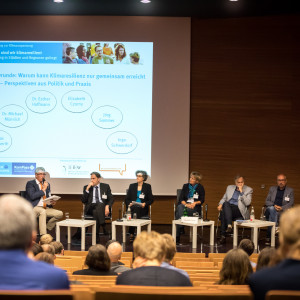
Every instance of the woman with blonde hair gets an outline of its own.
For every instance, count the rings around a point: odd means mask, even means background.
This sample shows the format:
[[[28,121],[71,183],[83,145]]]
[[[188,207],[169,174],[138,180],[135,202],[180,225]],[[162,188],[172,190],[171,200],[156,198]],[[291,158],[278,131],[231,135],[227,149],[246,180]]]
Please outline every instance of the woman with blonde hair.
[[[249,276],[253,273],[253,270],[250,262],[249,257],[245,251],[239,248],[228,251],[223,261],[223,265],[220,274],[220,279],[218,283],[222,285],[243,285],[248,284],[248,280]]]
[[[279,237],[280,245],[278,251],[281,261],[276,266],[260,270],[251,276],[250,281],[250,287],[254,295],[255,300],[264,299],[267,292],[271,290],[300,290],[300,216],[300,206],[285,211],[280,218],[280,230]]]
[[[199,172],[193,170],[190,174],[189,182],[183,185],[178,201],[176,212],[176,219],[180,219],[184,214],[185,211],[189,217],[193,215],[193,214],[197,214],[201,216],[202,209],[202,205],[205,200],[205,192],[204,188],[201,184],[202,176]],[[183,225],[177,225],[176,238],[176,244],[180,244],[180,236],[183,230]]]

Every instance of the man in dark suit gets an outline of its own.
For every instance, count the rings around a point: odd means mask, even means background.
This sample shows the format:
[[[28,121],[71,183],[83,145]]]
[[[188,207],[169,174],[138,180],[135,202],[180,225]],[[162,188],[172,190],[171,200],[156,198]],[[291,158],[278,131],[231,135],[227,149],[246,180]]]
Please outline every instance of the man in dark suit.
[[[287,186],[287,177],[283,174],[279,174],[277,177],[277,186],[271,186],[265,202],[265,204],[267,207],[265,214],[269,221],[276,222],[276,226],[277,226],[281,214],[292,207],[294,203],[294,193],[293,189]],[[267,237],[266,244],[270,244],[271,228],[273,227],[269,227],[267,233]],[[276,232],[278,231],[278,227],[276,227]]]
[[[34,212],[39,219],[39,225],[40,235],[43,235],[47,233],[47,230],[51,231],[54,228],[57,221],[62,218],[63,212],[59,210],[54,209],[53,207],[56,203],[56,201],[51,201],[51,205],[45,205],[42,200],[51,196],[50,185],[45,179],[46,172],[43,167],[38,167],[35,171],[35,179],[27,182],[26,187],[26,197],[28,201],[32,204]],[[46,224],[47,217],[51,219]]]
[[[83,190],[83,194],[81,200],[85,205],[85,213],[93,216],[96,221],[96,229],[97,239],[99,239],[100,224],[103,228],[104,233],[106,232],[105,227],[105,216],[109,216],[109,207],[111,207],[113,203],[113,198],[110,187],[109,185],[104,183],[100,183],[101,179],[100,173],[96,172],[91,172],[91,180],[89,184],[84,186]]]

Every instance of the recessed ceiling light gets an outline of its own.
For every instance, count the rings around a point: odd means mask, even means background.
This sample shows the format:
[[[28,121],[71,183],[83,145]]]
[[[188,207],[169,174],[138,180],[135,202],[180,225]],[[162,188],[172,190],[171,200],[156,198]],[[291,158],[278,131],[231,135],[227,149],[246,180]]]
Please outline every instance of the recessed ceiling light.
[[[228,0],[232,2],[237,2],[239,0]]]
[[[150,3],[152,1],[150,0],[140,0],[140,2],[146,4],[146,3]]]
[[[53,0],[53,2],[57,3],[61,3],[65,1],[63,0]]]

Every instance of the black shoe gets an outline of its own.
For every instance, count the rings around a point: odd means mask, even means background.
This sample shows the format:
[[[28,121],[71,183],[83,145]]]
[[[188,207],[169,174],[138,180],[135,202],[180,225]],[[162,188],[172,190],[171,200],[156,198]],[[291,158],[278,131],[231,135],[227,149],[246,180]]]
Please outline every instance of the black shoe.
[[[130,237],[129,240],[131,244],[134,240],[134,235],[132,234],[130,234]]]
[[[220,241],[219,239],[219,244],[225,244],[226,242],[226,237],[225,236],[221,236]]]
[[[227,234],[232,234],[233,232],[233,230],[231,226],[228,226],[227,230],[226,231]]]

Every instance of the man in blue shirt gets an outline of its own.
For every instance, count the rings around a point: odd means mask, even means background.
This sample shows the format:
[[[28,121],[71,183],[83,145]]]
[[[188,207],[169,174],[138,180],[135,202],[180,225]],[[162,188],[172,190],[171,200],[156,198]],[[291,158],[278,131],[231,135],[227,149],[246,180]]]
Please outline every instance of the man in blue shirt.
[[[46,290],[69,289],[69,281],[67,275],[64,271],[46,263],[38,261],[34,261],[27,257],[27,253],[30,249],[36,237],[36,217],[30,204],[24,199],[16,195],[5,195],[0,197],[0,290]]]

